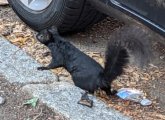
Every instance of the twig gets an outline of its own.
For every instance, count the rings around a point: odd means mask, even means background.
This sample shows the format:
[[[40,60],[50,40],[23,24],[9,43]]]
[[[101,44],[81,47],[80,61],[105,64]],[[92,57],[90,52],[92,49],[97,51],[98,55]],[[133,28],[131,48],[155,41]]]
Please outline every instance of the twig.
[[[39,114],[32,119],[35,120],[42,114],[42,107],[41,110]]]

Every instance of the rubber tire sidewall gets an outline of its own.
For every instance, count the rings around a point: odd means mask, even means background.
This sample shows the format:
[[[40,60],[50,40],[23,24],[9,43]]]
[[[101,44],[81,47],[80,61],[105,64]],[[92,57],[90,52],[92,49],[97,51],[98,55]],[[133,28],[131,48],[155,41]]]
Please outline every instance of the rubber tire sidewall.
[[[62,14],[65,4],[64,6],[65,0],[53,0],[52,2],[46,9],[39,12],[36,12],[30,9],[29,9],[25,6],[18,0],[8,0],[9,3],[14,10],[21,19],[33,29],[37,31],[39,31],[46,28],[51,26],[53,25],[57,26],[57,27],[61,25],[63,20],[62,21],[63,17]],[[14,7],[18,6],[17,7],[17,8]]]

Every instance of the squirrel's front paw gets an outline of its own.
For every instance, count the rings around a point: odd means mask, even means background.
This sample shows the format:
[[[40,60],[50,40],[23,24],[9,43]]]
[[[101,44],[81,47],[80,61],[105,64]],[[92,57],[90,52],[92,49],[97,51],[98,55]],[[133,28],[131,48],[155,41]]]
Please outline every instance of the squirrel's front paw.
[[[44,70],[48,70],[48,68],[46,67],[39,67],[36,69],[41,71]]]

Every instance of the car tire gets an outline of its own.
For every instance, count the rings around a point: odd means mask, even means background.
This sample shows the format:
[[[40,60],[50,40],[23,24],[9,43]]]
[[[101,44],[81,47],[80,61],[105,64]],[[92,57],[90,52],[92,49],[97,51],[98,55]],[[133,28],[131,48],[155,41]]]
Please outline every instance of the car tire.
[[[47,28],[53,25],[55,25],[58,29],[60,33],[74,32],[78,32],[83,30],[89,26],[94,24],[104,19],[105,17],[105,15],[99,12],[86,1],[88,0],[52,0],[51,4],[45,9],[40,11],[35,11],[27,7],[19,0],[8,0],[8,1],[10,5],[19,17],[29,26],[33,29],[37,31]]]

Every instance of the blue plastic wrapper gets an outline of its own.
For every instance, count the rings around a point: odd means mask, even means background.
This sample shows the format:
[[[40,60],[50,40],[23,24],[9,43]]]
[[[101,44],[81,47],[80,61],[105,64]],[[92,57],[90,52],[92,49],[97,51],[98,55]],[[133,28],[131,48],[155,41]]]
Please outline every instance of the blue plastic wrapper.
[[[123,89],[119,89],[117,95],[117,96],[121,98],[121,99],[128,100],[132,101],[137,102],[144,106],[150,105],[153,103],[151,101],[145,98],[144,99],[144,95],[141,91],[133,89],[127,88],[121,88]]]

